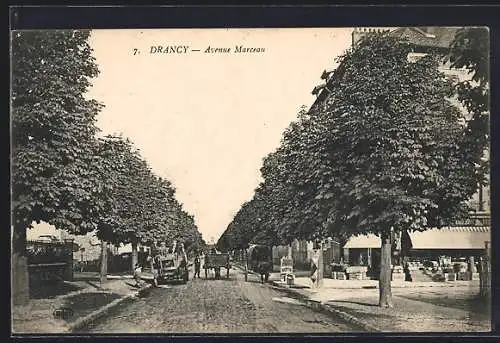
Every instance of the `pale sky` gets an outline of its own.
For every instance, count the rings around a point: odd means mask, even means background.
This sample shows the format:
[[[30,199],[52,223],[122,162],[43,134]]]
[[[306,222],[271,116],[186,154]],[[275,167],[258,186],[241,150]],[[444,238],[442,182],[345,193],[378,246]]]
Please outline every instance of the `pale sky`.
[[[314,100],[311,90],[323,81],[319,78],[325,69],[330,70],[335,67],[335,58],[350,47],[352,29],[332,28],[310,28],[304,29],[214,29],[94,30],[90,42],[101,73],[95,80],[89,96],[106,105],[98,117],[98,125],[105,134],[121,134],[131,139],[157,175],[168,178],[175,186],[177,198],[188,212],[194,215],[196,223],[205,240],[218,239],[244,202],[250,200],[260,181],[260,168],[264,157],[278,146],[284,129],[295,119],[301,105],[310,106]],[[150,54],[151,46],[178,45],[189,46],[186,54]],[[266,49],[263,53],[234,54],[235,45]],[[231,47],[231,53],[204,53],[209,46],[215,48]],[[141,52],[134,55],[134,48]]]

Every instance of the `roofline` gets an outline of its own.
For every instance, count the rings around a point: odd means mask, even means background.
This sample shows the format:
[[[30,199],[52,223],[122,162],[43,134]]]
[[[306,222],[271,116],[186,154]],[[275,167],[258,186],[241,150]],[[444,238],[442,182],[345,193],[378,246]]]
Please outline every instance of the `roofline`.
[[[335,78],[335,73],[339,68],[342,64],[341,62],[337,67],[332,73],[330,77],[323,86],[323,87],[319,92],[309,110],[310,111],[318,104],[325,100],[330,93],[328,88],[331,84],[331,83]],[[425,33],[420,27],[411,27],[399,27],[392,29],[388,29],[387,33],[392,34],[398,31],[406,29],[411,29],[416,31],[428,38],[433,38],[436,36]],[[411,44],[412,46],[425,48],[429,48],[435,50],[448,50],[450,47],[443,47],[421,44]],[[351,35],[354,35],[355,32],[366,32],[364,31],[357,31],[363,28],[354,28],[354,29]],[[461,27],[451,26],[446,28],[454,29],[458,29]],[[350,48],[354,45],[352,41]]]

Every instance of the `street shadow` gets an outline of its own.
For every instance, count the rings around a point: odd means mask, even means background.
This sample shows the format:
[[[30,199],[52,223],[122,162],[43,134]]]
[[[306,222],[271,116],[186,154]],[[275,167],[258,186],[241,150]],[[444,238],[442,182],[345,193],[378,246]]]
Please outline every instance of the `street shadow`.
[[[40,283],[32,284],[30,288],[30,299],[49,299],[68,294],[72,292],[77,291],[84,288],[69,283],[63,282],[57,282],[53,283]]]
[[[364,312],[363,310],[359,309],[355,309],[351,307],[339,305],[335,305],[330,303],[328,304],[336,309],[349,314],[357,318],[362,321],[364,321],[365,319],[369,320],[368,319],[372,320],[375,314],[370,312]],[[389,313],[383,313],[377,312],[376,314],[377,318],[384,319],[384,318],[389,319],[393,318],[396,316]],[[378,307],[378,305],[359,303],[361,304],[359,305],[372,307],[374,306]],[[354,304],[356,303],[352,302],[350,303]]]
[[[99,309],[117,299],[120,298],[120,295],[107,293],[94,292],[92,293],[80,294],[76,294],[65,299],[63,306],[66,308],[71,309],[71,316],[63,318],[66,322],[70,323],[89,314],[98,309]]]
[[[468,298],[458,300],[448,296],[430,297],[428,298],[424,297],[420,297],[409,295],[397,295],[399,297],[411,300],[439,306],[461,310],[463,310],[480,317],[490,318],[491,314],[491,304],[478,296],[472,296]]]
[[[84,281],[87,283],[87,284],[97,289],[101,288],[100,287],[99,285],[95,283],[90,281],[91,280]]]

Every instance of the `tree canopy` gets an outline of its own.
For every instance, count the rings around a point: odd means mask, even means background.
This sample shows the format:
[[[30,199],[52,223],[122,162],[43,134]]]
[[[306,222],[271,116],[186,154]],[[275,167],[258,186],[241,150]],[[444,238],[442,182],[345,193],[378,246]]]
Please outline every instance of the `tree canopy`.
[[[114,136],[99,138],[95,119],[104,105],[85,97],[93,78],[98,77],[99,71],[88,41],[90,30],[15,31],[11,36],[12,68],[11,112],[12,134],[12,207],[14,233],[13,254],[17,259],[12,268],[17,289],[26,288],[27,278],[21,275],[27,271],[25,259],[26,230],[35,222],[43,221],[76,235],[85,234],[95,230],[101,239],[114,244],[136,242],[146,243],[154,238],[187,240],[191,244],[204,244],[192,216],[185,212],[175,198],[175,189],[169,180],[157,176],[129,140]]]
[[[97,147],[95,119],[102,106],[97,101],[85,99],[84,94],[90,85],[90,79],[98,75],[98,70],[88,43],[89,31],[25,31],[12,33],[12,91],[11,95],[12,141],[12,198],[14,226],[24,229],[34,221],[45,221],[74,233],[84,233],[95,229],[93,214],[102,211],[106,204],[92,199],[102,199],[101,195],[107,191],[107,185],[103,183],[96,162],[95,154]]]
[[[489,167],[489,158],[482,158],[487,156],[479,154],[488,149],[489,139],[490,93],[490,70],[489,65],[490,61],[489,52],[490,54],[489,32],[487,27],[467,27],[458,30],[450,48],[450,52],[446,57],[446,61],[450,63],[452,68],[462,69],[463,67],[471,76],[470,78],[456,83],[455,88],[459,99],[469,112],[471,118],[467,122],[467,128],[463,146],[464,154],[471,156],[475,156],[473,163],[481,168],[479,175],[484,175],[488,173]],[[481,184],[487,183],[487,180],[480,180]],[[477,182],[477,176],[470,181]]]
[[[285,130],[280,147],[265,158],[261,172],[264,179],[251,202],[244,205],[229,227],[233,232],[239,223],[274,231],[283,242],[295,238],[312,239],[333,234],[381,233],[393,227],[399,230],[424,230],[431,225],[440,226],[466,212],[463,203],[475,193],[482,174],[475,163],[481,157],[486,142],[475,143],[476,149],[471,149],[466,117],[449,100],[455,92],[454,86],[439,70],[438,56],[428,55],[413,63],[406,58],[412,50],[408,42],[380,33],[369,36],[339,58],[340,65],[331,86],[331,92],[324,102],[309,111],[301,110],[297,119]],[[254,214],[258,202],[266,210],[258,213],[259,225],[255,223]],[[454,65],[460,68],[463,64],[478,66],[484,62],[473,64],[457,58]],[[478,67],[478,75],[484,74],[483,67]]]
[[[265,158],[261,172],[264,180],[249,203],[245,203],[221,238],[224,244],[240,245],[249,242],[263,230],[272,231],[282,242],[294,239],[312,239],[336,235],[344,239],[352,235],[372,233],[382,238],[382,248],[394,231],[422,231],[434,226],[440,227],[466,214],[468,210],[465,204],[477,190],[485,172],[480,163],[487,142],[484,127],[485,109],[483,97],[464,94],[463,89],[472,89],[471,83],[454,84],[439,70],[440,56],[429,54],[413,62],[407,58],[412,49],[408,41],[381,32],[368,35],[338,59],[339,66],[329,81],[329,94],[324,101],[307,111],[301,110],[297,119],[287,129],[277,150]],[[456,54],[452,53],[453,67],[467,67],[474,71],[473,79],[479,82],[480,92],[486,91],[483,82],[485,73],[484,54],[478,57],[472,53],[464,57],[463,36],[459,32],[455,46]],[[450,102],[457,92],[469,111],[474,114],[471,118]],[[477,41],[478,48],[484,45],[484,36],[468,31]],[[383,251],[385,270],[390,266],[390,252]],[[482,118],[479,125],[474,117]]]

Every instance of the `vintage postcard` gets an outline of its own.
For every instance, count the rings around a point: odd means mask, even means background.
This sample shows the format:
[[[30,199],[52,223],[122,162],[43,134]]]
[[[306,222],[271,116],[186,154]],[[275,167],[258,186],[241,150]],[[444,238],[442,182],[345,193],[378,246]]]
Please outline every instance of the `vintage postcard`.
[[[491,239],[489,165],[489,30],[485,27],[353,27],[341,28],[12,30],[11,34],[12,252],[12,330],[13,334],[113,333],[204,334],[412,332],[491,332]]]

